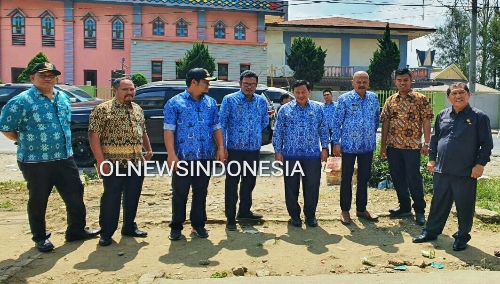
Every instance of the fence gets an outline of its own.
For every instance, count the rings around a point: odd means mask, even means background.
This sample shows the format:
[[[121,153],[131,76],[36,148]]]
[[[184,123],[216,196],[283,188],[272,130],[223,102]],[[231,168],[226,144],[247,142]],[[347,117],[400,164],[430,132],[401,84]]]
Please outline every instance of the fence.
[[[80,86],[80,88],[81,88],[94,97],[103,99],[107,100],[112,98],[113,96],[111,87],[104,87],[86,86]]]
[[[420,93],[426,96],[431,104],[433,111],[435,117],[439,112],[445,108],[446,102],[446,97],[445,93],[439,92],[417,91]],[[388,90],[390,91],[374,91],[378,96],[379,101],[379,105],[381,109],[384,105],[386,100],[392,95],[396,92],[392,90]]]

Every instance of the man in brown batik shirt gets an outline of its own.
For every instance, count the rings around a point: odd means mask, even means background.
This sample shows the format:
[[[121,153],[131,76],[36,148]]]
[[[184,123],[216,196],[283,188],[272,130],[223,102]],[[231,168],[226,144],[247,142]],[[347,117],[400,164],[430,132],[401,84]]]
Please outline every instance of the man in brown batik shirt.
[[[380,119],[383,123],[380,156],[388,159],[391,177],[398,197],[399,207],[389,210],[391,216],[397,216],[410,215],[412,206],[415,212],[415,220],[418,225],[425,225],[425,210],[426,204],[423,191],[422,178],[420,171],[420,154],[428,155],[431,128],[430,123],[433,117],[433,111],[431,105],[425,96],[411,90],[412,75],[409,69],[405,68],[396,70],[394,83],[399,91],[387,99],[383,108]],[[422,145],[422,133],[425,137]],[[413,200],[413,205],[411,204],[410,193]]]
[[[128,79],[116,79],[113,83],[113,91],[115,95],[113,99],[95,107],[90,116],[89,127],[89,137],[92,150],[96,159],[96,166],[103,179],[104,192],[101,198],[99,221],[102,229],[99,244],[106,247],[112,243],[111,237],[117,229],[120,211],[121,195],[123,191],[123,223],[121,234],[125,236],[138,237],[146,237],[147,233],[138,229],[135,220],[137,208],[145,173],[141,168],[145,160],[150,160],[153,154],[148,136],[146,132],[144,114],[140,106],[132,102],[135,95],[135,88],[133,82]],[[131,168],[132,165],[141,170],[137,172]],[[142,156],[142,149],[146,150],[146,155]]]

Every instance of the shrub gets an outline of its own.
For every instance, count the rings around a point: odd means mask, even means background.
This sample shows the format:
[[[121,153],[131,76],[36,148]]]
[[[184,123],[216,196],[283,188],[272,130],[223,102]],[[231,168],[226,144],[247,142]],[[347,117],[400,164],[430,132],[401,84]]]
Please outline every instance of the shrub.
[[[376,148],[375,152],[373,154],[373,161],[371,171],[371,176],[369,182],[369,186],[374,187],[378,187],[378,183],[382,181],[387,179],[392,181],[391,178],[388,164],[387,159],[382,159],[380,156],[380,141],[379,141]],[[421,155],[420,170],[423,180],[423,185],[424,191],[428,193],[432,193],[433,183],[433,176],[426,168],[428,160],[428,156]]]

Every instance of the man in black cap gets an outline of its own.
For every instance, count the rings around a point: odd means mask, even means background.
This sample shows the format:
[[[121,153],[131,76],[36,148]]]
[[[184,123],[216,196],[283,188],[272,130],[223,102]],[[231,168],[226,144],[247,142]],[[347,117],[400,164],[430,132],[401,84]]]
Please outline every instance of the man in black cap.
[[[192,187],[192,201],[190,217],[192,232],[202,239],[208,237],[208,233],[205,227],[206,217],[206,202],[207,190],[210,178],[204,171],[197,171],[201,167],[209,169],[215,156],[220,161],[226,161],[226,156],[216,100],[207,95],[211,81],[217,79],[211,76],[206,69],[194,68],[187,73],[186,80],[187,90],[169,99],[164,108],[164,140],[168,155],[167,161],[169,166],[173,166],[174,171],[172,179],[173,194],[172,201],[172,219],[169,225],[171,229],[169,240],[179,240],[182,236],[183,223],[186,219],[186,205],[189,193],[189,188]],[[218,147],[215,153],[214,137]]]
[[[61,74],[52,63],[45,62],[39,64],[32,69],[30,79],[34,86],[11,99],[2,110],[0,117],[0,130],[7,138],[18,142],[17,157],[19,167],[27,183],[29,194],[27,209],[30,226],[34,241],[38,250],[42,252],[47,252],[53,250],[54,246],[49,240],[50,232],[46,232],[45,215],[48,199],[54,185],[66,205],[68,225],[65,236],[67,241],[83,240],[96,236],[100,231],[85,229],[86,223],[86,211],[83,199],[84,188],[79,176],[78,169],[73,158],[70,124],[71,114],[71,106],[69,98],[65,94],[53,89],[57,81],[57,76]]]

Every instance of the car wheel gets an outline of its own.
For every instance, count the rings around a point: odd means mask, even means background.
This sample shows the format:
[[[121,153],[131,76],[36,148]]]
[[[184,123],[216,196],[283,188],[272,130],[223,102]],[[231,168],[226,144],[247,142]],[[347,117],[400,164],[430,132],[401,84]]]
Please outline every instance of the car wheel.
[[[90,146],[88,135],[87,131],[81,130],[83,131],[76,131],[72,133],[72,145],[74,154],[74,158],[76,163],[78,167],[92,167],[95,163],[95,159]]]

